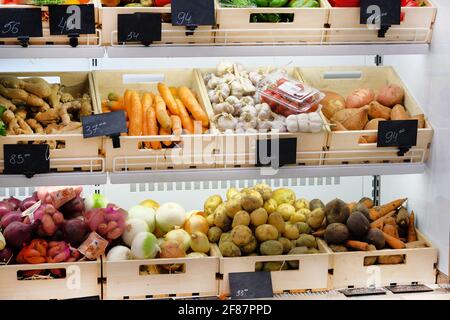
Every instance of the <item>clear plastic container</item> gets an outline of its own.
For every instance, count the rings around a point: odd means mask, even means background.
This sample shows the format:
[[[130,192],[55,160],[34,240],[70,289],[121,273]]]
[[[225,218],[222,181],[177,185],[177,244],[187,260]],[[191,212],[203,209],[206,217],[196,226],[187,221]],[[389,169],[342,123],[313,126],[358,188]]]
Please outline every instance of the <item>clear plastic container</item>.
[[[286,117],[290,115],[297,114],[314,112],[318,110],[320,102],[324,97],[324,94],[317,89],[295,80],[286,75],[281,69],[268,75],[257,84],[257,93],[260,101],[268,104],[275,113],[282,115]]]

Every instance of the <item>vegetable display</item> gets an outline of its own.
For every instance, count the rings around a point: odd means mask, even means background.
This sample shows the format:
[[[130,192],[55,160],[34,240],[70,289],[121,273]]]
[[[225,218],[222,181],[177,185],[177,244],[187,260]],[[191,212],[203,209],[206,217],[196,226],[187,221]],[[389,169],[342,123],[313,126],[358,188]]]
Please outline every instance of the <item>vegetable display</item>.
[[[244,66],[227,61],[223,61],[217,67],[215,72],[203,74],[203,80],[207,89],[207,94],[212,106],[214,114],[213,122],[220,131],[226,133],[252,133],[273,131],[284,132],[318,132],[322,130],[323,122],[319,114],[314,112],[318,108],[321,95],[318,91],[309,92],[309,97],[302,99],[297,99],[298,104],[292,106],[293,102],[288,97],[289,93],[274,88],[272,83],[285,84],[281,89],[297,85],[304,89],[305,86],[289,78],[283,69],[269,74],[264,70],[247,71]],[[315,102],[314,108],[303,103],[309,98]],[[301,114],[309,112],[308,115]]]
[[[132,90],[125,90],[124,95],[120,96],[116,93],[109,93],[107,99],[102,101],[102,111],[106,112],[122,110],[126,111],[128,131],[128,136],[151,136],[164,135],[199,134],[206,133],[209,129],[209,120],[208,115],[198,101],[195,95],[188,87],[182,86],[178,88],[174,87],[169,87],[163,83],[158,83],[157,87],[158,93],[148,92],[139,92]],[[159,141],[145,142],[144,147],[148,149],[160,149],[163,147],[174,147],[173,141]]]
[[[80,120],[82,116],[86,116],[92,113],[91,97],[87,92],[76,95],[70,94],[63,85],[57,84],[51,84],[42,78],[19,78],[12,76],[2,76],[0,79],[0,113],[2,122],[0,124],[0,135],[4,135],[6,129],[6,135],[36,134],[81,133],[82,129]],[[63,147],[62,142],[51,141],[49,142],[51,149]]]
[[[82,259],[94,259],[106,252],[102,245],[103,241],[106,245],[116,239],[121,237],[125,229],[126,212],[110,203],[106,204],[102,207],[93,208],[92,203],[86,205],[81,197],[82,187],[41,187],[32,196],[21,201],[13,197],[0,201],[0,223],[2,230],[0,234],[0,264],[26,264],[72,262]],[[61,277],[60,270],[33,270],[32,273],[22,272],[21,276],[25,278],[38,275],[43,276]],[[89,247],[89,251],[85,251],[84,247]],[[149,210],[154,210],[147,207],[144,207]],[[89,239],[95,239],[94,243]]]

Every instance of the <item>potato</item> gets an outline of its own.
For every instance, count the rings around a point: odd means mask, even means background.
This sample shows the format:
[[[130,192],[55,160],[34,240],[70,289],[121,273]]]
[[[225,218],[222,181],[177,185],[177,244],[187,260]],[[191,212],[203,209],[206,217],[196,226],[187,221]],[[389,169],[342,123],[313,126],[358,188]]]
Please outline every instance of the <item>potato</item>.
[[[326,118],[331,119],[336,112],[345,108],[345,99],[340,95],[334,92],[328,91],[321,91],[326,94],[325,95],[324,99],[321,100],[322,109],[322,113],[324,114]]]
[[[278,206],[277,201],[273,199],[268,199],[270,200],[265,201],[264,206],[264,208],[269,214],[275,212]]]
[[[242,210],[241,203],[240,199],[234,198],[224,202],[225,211],[229,218],[234,218],[234,215],[238,212]]]
[[[291,216],[296,212],[295,208],[291,205],[286,203],[282,203],[284,204],[279,205],[277,209],[277,212],[280,213],[284,220],[285,221],[289,221]]]
[[[372,89],[368,88],[363,88],[355,90],[347,97],[346,102],[346,108],[360,108],[366,105],[367,105],[375,99],[375,93]]]
[[[234,198],[235,197],[239,197],[240,193],[236,188],[231,188],[227,190],[226,196],[227,200],[230,200]]]
[[[305,209],[309,209],[309,201],[305,199],[301,198],[303,199],[297,199],[294,204],[295,209],[298,210]]]
[[[376,100],[383,105],[387,107],[392,107],[396,105],[397,104],[403,104],[404,95],[405,95],[404,89],[399,86],[395,84],[390,84],[378,90],[378,94]]]
[[[262,184],[257,184],[254,186],[254,190],[258,191],[261,195],[262,196],[264,201],[266,201],[270,199],[272,194],[272,190],[270,186],[266,184],[260,183]]]
[[[208,215],[212,214],[218,206],[222,203],[222,199],[220,195],[213,195],[209,197],[208,198],[204,204],[204,212]]]

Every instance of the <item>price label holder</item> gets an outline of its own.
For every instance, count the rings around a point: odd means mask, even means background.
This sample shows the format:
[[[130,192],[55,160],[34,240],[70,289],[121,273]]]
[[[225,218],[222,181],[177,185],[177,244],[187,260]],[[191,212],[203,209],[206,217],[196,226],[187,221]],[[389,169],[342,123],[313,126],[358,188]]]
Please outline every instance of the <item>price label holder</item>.
[[[370,288],[352,288],[340,290],[338,291],[343,294],[347,297],[369,296],[372,295],[385,295],[386,291],[380,288],[374,288],[368,287]]]
[[[160,13],[141,13],[137,12],[132,14],[118,14],[118,43],[135,42],[141,42],[143,45],[148,46],[155,41],[161,41],[161,37],[162,33],[161,28],[161,21],[162,17]]]
[[[378,38],[384,38],[387,32],[392,25],[400,25],[401,7],[401,1],[385,0],[360,0],[360,23],[368,25],[368,27],[372,26],[376,26],[378,29]]]
[[[269,298],[273,297],[273,292],[272,281],[270,272],[262,271],[257,272],[247,272],[229,273],[229,279],[230,293],[231,299],[248,299],[265,298]]]
[[[23,174],[28,178],[32,178],[35,174],[44,173],[50,173],[50,149],[48,144],[5,144],[3,149],[4,153],[4,174]]]
[[[185,26],[187,31],[186,32],[186,36],[193,35],[195,30],[198,26],[205,25],[215,25],[215,9],[214,0],[192,0],[188,1],[184,0],[172,0],[171,7],[171,20],[173,26]]]
[[[433,292],[434,290],[429,287],[425,285],[419,284],[413,284],[409,285],[394,285],[386,286],[385,288],[395,294],[410,293],[416,293]]]
[[[88,4],[86,5],[49,5],[49,13],[50,35],[68,35],[72,47],[78,46],[78,38],[80,34],[96,34],[95,25],[95,19],[94,4]]]
[[[409,151],[412,146],[416,146],[417,144],[418,120],[395,120],[391,121],[383,121],[379,122],[378,129],[377,147],[399,147],[398,156],[402,156]]]
[[[271,139],[263,139],[257,140],[256,151],[256,166],[259,167],[271,166],[272,168],[277,169],[285,165],[296,164],[297,148],[297,138],[273,138]]]
[[[120,141],[119,139],[120,133],[124,133],[128,132],[126,124],[126,120],[124,111],[115,111],[113,112],[81,117],[82,126],[83,132],[83,136],[85,139],[88,138],[100,136],[108,136],[112,138],[114,148],[120,148]]]
[[[30,37],[42,37],[43,35],[42,27],[41,8],[2,8],[0,11],[0,38],[17,38],[22,47],[28,47]]]

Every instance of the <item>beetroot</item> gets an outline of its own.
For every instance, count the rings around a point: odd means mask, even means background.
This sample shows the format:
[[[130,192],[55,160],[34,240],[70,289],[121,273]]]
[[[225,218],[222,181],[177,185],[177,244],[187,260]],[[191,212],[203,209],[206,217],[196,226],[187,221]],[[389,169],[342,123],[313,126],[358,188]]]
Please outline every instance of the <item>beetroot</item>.
[[[11,204],[6,201],[0,201],[0,219],[5,215],[11,212],[12,211],[14,211],[12,206],[11,205]]]
[[[63,214],[66,219],[71,219],[83,215],[85,209],[84,200],[79,196],[64,204],[59,210],[63,213]]]
[[[83,219],[76,218],[66,221],[63,227],[64,239],[68,242],[73,246],[77,246],[83,242],[88,236],[90,231],[88,226]]]
[[[16,198],[11,196],[11,197],[4,200],[5,202],[9,203],[12,207],[14,211],[19,209],[21,204],[21,202],[20,200]]]
[[[21,212],[17,211],[13,211],[9,213],[5,215],[4,215],[0,222],[0,226],[3,230],[4,229],[11,223],[15,221],[22,221],[22,216]]]
[[[5,263],[7,263],[10,259],[12,257],[13,253],[11,249],[7,247],[6,247],[2,250],[0,250],[0,264]]]
[[[3,234],[6,240],[7,245],[13,248],[20,248],[24,245],[31,241],[34,229],[33,225],[23,223],[18,221],[11,222],[4,230]]]

